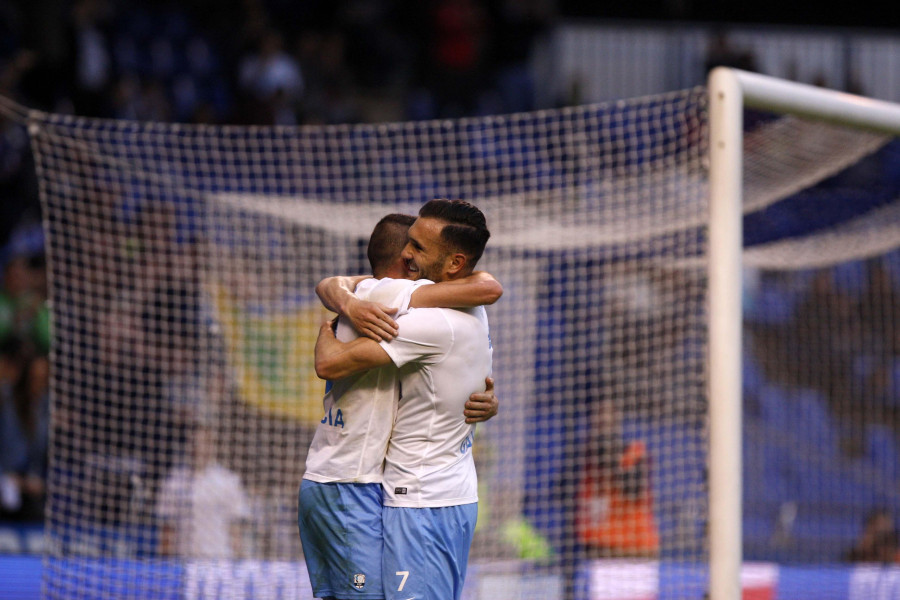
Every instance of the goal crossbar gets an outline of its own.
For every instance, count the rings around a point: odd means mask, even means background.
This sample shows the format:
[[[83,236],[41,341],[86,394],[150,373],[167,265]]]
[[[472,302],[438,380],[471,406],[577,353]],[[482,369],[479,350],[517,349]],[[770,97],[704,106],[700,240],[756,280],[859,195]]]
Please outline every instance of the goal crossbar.
[[[900,136],[900,105],[720,66],[711,71],[708,81],[710,127],[708,307],[709,311],[709,522],[710,600],[738,600],[741,596],[742,530],[741,444],[742,250],[743,110],[752,108]]]

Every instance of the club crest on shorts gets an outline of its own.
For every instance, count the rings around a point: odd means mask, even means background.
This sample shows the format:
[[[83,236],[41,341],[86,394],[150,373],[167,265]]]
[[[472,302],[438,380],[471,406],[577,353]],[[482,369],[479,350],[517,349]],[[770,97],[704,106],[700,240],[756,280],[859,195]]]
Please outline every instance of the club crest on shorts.
[[[365,585],[366,579],[365,575],[361,573],[353,574],[353,581],[352,579],[353,586],[357,589],[363,589]]]

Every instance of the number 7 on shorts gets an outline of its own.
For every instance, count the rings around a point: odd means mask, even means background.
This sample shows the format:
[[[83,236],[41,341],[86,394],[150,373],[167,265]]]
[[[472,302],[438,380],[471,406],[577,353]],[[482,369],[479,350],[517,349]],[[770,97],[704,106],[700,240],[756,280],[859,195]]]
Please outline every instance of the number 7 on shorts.
[[[394,574],[402,578],[396,591],[403,591],[404,587],[409,576],[409,571],[398,571]]]

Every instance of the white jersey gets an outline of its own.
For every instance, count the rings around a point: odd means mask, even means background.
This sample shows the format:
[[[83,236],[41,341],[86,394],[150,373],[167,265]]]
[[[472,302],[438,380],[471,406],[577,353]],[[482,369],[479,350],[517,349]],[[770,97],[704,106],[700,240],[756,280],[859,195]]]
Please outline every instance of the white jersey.
[[[196,558],[230,558],[232,553],[231,527],[233,523],[248,519],[251,515],[248,498],[237,474],[217,464],[211,464],[196,472],[186,467],[175,467],[163,484],[159,494],[156,510],[159,517],[173,525],[177,536],[177,551],[181,556]]]
[[[383,461],[397,408],[399,396],[397,370],[392,364],[349,376],[329,383],[323,401],[324,417],[317,427],[307,457],[304,478],[321,483],[339,482],[378,483],[382,481]],[[412,281],[408,280],[384,278],[363,280],[354,292],[361,299],[376,302],[399,309],[395,317],[407,312],[412,292],[419,286],[432,283],[427,280]],[[342,343],[351,341],[359,335],[345,319],[339,319],[336,336]]]
[[[471,449],[476,426],[465,423],[464,406],[471,394],[485,390],[485,378],[491,374],[492,353],[486,313],[483,306],[469,309],[449,309],[441,308],[411,309],[407,315],[398,318],[399,334],[393,341],[380,343],[399,369],[401,397],[384,465],[384,505],[399,507],[433,507],[452,506],[477,502],[477,479]]]

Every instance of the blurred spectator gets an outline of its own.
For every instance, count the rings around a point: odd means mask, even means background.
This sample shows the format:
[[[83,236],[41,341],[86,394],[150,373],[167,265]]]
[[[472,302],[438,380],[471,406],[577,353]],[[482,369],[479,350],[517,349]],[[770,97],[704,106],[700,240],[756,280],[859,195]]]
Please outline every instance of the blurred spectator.
[[[304,123],[317,124],[333,124],[358,122],[361,118],[359,110],[353,100],[353,78],[346,61],[346,35],[338,30],[326,33],[308,32],[299,39],[297,51],[302,67],[305,81],[308,85],[302,104],[302,115]]]
[[[639,441],[625,442],[622,435],[619,411],[611,400],[604,400],[594,406],[591,415],[585,467],[577,492],[576,532],[579,540],[587,549],[589,555],[598,557],[657,556],[659,549],[659,535],[653,512],[653,502],[650,487],[649,458],[645,444]]]
[[[344,0],[338,12],[337,29],[346,40],[346,62],[353,75],[354,81],[365,90],[378,90],[393,83],[404,61],[401,52],[402,44],[395,34],[392,22],[391,6],[389,2],[373,2],[369,0]]]
[[[157,516],[161,520],[160,555],[198,558],[228,558],[243,555],[242,528],[250,518],[250,500],[238,474],[216,462],[213,437],[207,426],[199,425],[192,437],[193,449],[189,464],[174,467],[161,486],[156,507]]]
[[[23,341],[23,350],[26,354],[45,353],[49,350],[49,308],[47,302],[43,254],[31,258],[24,256],[15,256],[7,262],[3,274],[3,286],[0,290],[0,340],[14,335]]]
[[[0,64],[0,93],[7,95],[15,95],[20,84],[30,70],[36,65],[37,57],[33,51],[26,49],[17,49],[12,52],[10,56]]]
[[[900,299],[897,294],[900,289],[883,259],[877,258],[858,264],[858,271],[865,284],[859,292],[855,315],[860,338],[854,355],[853,374],[857,392],[853,400],[857,423],[863,424],[868,423],[889,424],[900,435],[900,381],[897,377],[900,373],[900,337],[889,324],[900,323]]]
[[[0,435],[0,506],[0,515],[6,516],[19,512],[22,503],[20,486],[15,469],[16,458],[13,454],[12,441],[18,434],[18,420],[15,413],[16,407],[15,389],[22,372],[22,361],[19,343],[13,337],[8,337],[0,343]]]
[[[883,349],[885,354],[900,355],[900,349],[897,345],[891,331],[885,331],[885,323],[900,323],[900,283],[896,282],[891,272],[887,267],[883,259],[877,258],[866,261],[861,267],[866,284],[859,301],[860,326],[864,329],[865,340],[863,346],[868,351],[878,355]]]
[[[855,314],[855,304],[852,297],[836,285],[834,271],[829,269],[821,269],[815,275],[806,293],[793,312],[793,338],[788,344],[802,347],[803,351],[799,353],[789,348],[785,349],[784,377],[790,377],[789,372],[801,378],[793,383],[805,386],[818,387],[823,386],[835,408],[848,407],[849,383],[842,378],[849,372],[848,349],[855,349],[854,339],[858,330],[858,320]],[[796,360],[790,360],[790,354],[813,357],[812,364],[796,366]]]
[[[500,103],[498,112],[522,112],[535,109],[535,92],[531,66],[532,53],[539,37],[549,31],[552,14],[552,4],[546,0],[503,0],[498,3],[495,19],[497,40],[493,46],[495,78]]]
[[[242,58],[239,66],[238,77],[241,90],[267,116],[271,124],[286,125],[296,125],[297,110],[304,90],[304,82],[299,63],[295,58],[285,51],[283,35],[277,29],[268,29],[262,33],[256,48]]]
[[[888,510],[879,508],[874,510],[866,516],[863,525],[863,530],[853,547],[848,550],[843,557],[846,562],[864,562],[889,564],[898,562],[898,553],[900,546],[894,517]]]
[[[431,94],[434,104],[434,116],[445,118],[459,117],[476,114],[480,97],[485,88],[490,63],[491,25],[488,13],[482,3],[475,0],[435,0],[422,5],[423,14],[419,14],[417,27],[421,29],[419,51],[424,60],[418,66],[418,84],[423,87]]]
[[[15,234],[17,229],[26,222],[39,219],[40,215],[36,179],[29,147],[29,141],[24,127],[0,113],[0,199],[0,258],[3,258],[4,247]]]
[[[26,359],[20,342],[14,338],[8,338],[0,348],[0,428],[0,513],[7,517],[24,520],[42,520],[47,468],[47,461],[49,417],[49,399],[48,395],[49,365],[47,358],[42,356]]]
[[[78,0],[72,8],[71,25],[72,47],[73,106],[77,114],[88,116],[107,116],[109,112],[109,91],[113,81],[113,61],[110,42],[109,31],[112,25],[113,5],[105,0]]]

